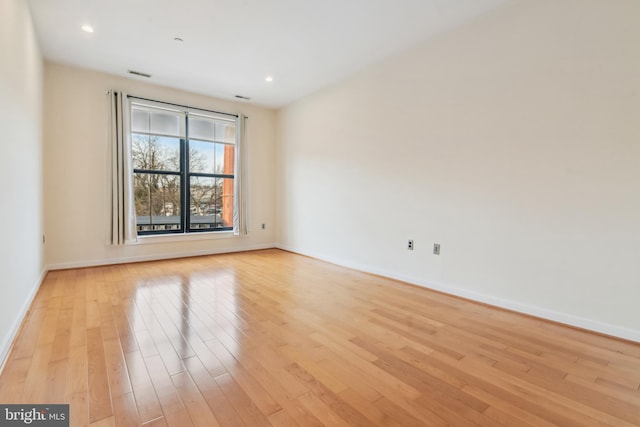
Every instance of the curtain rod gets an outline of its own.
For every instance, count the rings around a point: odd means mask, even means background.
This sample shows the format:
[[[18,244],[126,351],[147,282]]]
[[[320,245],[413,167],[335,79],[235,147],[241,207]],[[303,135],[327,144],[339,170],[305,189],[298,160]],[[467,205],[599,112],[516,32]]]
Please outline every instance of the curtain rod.
[[[236,117],[237,119],[238,115],[234,114],[227,113],[196,107],[173,103],[145,98],[132,95],[127,95],[128,98],[131,98],[145,101],[149,101],[183,108],[192,109],[213,113]],[[247,118],[249,117],[244,117]]]

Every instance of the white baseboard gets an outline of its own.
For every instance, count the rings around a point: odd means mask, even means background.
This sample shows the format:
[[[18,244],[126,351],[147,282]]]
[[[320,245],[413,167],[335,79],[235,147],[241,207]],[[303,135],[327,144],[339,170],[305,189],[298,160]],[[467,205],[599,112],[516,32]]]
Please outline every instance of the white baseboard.
[[[49,271],[74,268],[81,268],[128,263],[173,259],[227,253],[242,252],[274,248],[276,247],[274,243],[267,244],[244,246],[232,248],[221,248],[173,253],[167,253],[155,255],[150,255],[93,260],[85,261],[62,263],[51,264],[46,267]]]
[[[531,305],[494,296],[480,293],[440,283],[428,281],[418,278],[404,275],[372,266],[353,262],[352,261],[303,250],[280,244],[276,244],[277,248],[311,257],[348,268],[389,278],[412,284],[494,306],[587,330],[640,343],[640,331],[616,325],[609,324]]]
[[[0,345],[0,374],[3,369],[14,341],[20,329],[22,323],[25,318],[38,291],[48,271],[47,268],[43,269],[37,282],[30,292],[28,296],[15,319],[13,324],[7,334],[2,338],[2,342]]]

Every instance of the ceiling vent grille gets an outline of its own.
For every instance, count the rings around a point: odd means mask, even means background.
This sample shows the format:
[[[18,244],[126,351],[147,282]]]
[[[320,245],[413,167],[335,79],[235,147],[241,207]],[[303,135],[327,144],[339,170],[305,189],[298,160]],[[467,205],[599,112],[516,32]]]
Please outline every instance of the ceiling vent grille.
[[[141,76],[142,77],[149,78],[152,76],[149,74],[133,70],[128,70],[128,74],[129,73],[133,75]]]

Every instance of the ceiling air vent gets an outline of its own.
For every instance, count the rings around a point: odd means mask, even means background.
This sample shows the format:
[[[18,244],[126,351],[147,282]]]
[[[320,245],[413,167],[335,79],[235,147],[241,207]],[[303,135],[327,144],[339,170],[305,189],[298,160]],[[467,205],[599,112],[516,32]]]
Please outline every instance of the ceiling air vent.
[[[133,75],[141,76],[142,77],[149,78],[152,76],[149,74],[133,70],[128,70],[129,73]]]
[[[246,100],[250,100],[251,98],[246,96],[240,95],[235,95],[236,98]]]

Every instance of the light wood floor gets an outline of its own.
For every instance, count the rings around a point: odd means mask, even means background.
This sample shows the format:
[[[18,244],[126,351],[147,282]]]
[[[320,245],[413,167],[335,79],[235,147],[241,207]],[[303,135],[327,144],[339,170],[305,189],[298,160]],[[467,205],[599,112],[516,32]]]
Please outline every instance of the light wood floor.
[[[259,426],[374,425],[397,426],[640,426],[640,346],[508,312],[276,250],[51,272],[41,287],[0,379],[0,403],[70,403],[71,426]]]

